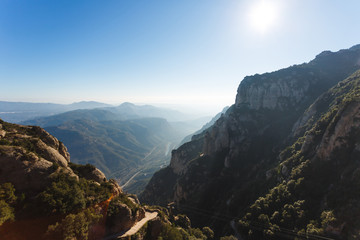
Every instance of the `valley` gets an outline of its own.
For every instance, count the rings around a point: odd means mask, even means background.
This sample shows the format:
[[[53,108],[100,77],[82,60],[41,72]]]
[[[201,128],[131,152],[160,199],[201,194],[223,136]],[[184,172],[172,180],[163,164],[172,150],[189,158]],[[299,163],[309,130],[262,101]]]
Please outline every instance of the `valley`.
[[[360,167],[358,160],[358,137],[359,123],[358,119],[359,71],[360,47],[359,45],[337,52],[324,52],[308,63],[294,66],[269,73],[247,77],[240,83],[235,103],[209,128],[175,150],[169,166],[155,173],[140,198],[143,203],[164,205],[173,201],[177,210],[189,216],[195,226],[207,225],[214,229],[218,237],[233,231],[234,227],[245,239],[306,239],[310,238],[319,239],[323,237],[330,239],[358,239],[358,223],[351,211],[357,212],[357,205],[360,199],[352,193],[357,191],[359,185],[348,182],[355,178],[356,172]],[[346,224],[349,228],[340,228]],[[291,234],[284,232],[291,229]],[[346,193],[341,188],[347,188]]]
[[[117,107],[75,110],[51,116],[24,121],[23,124],[41,126],[68,146],[69,151],[73,162],[81,164],[93,164],[105,173],[107,177],[115,179],[121,186],[125,185],[124,191],[137,194],[141,193],[154,172],[168,165],[171,157],[171,151],[189,134],[194,132],[202,126],[209,118],[204,118],[188,120],[189,116],[182,115],[180,112],[148,106],[139,106],[129,103],[125,103]],[[168,122],[175,119],[183,121]],[[156,116],[168,117],[168,120]]]
[[[294,240],[360,240],[360,33],[355,25],[360,21],[360,0],[338,1],[234,0],[230,1],[214,0],[151,1],[115,0],[97,1],[0,0],[0,240]]]
[[[242,239],[358,239],[360,229],[358,219],[360,199],[357,193],[359,189],[359,176],[360,86],[360,46],[336,52],[324,52],[308,63],[297,65],[266,74],[246,77],[239,86],[235,104],[219,113],[201,128],[185,121],[172,122],[153,114],[168,115],[150,106],[143,107],[127,103],[115,110],[111,108],[81,109],[26,121],[19,125],[0,121],[0,158],[3,168],[0,172],[0,186],[13,197],[5,199],[3,209],[8,212],[3,221],[16,218],[23,219],[23,214],[32,214],[15,199],[21,198],[20,193],[26,194],[26,200],[36,209],[39,201],[47,205],[46,210],[69,214],[64,218],[55,218],[50,221],[56,225],[43,226],[36,231],[54,234],[78,215],[71,215],[77,209],[81,209],[78,216],[89,214],[87,226],[99,226],[98,210],[89,210],[85,207],[100,201],[101,213],[106,212],[108,222],[101,233],[109,238],[137,236],[141,239],[155,239],[163,235],[168,239],[187,239],[195,235],[200,239],[214,238],[219,239],[233,238]],[[89,227],[85,233],[99,240]],[[51,200],[58,195],[63,203]],[[9,221],[4,226],[13,227]]]

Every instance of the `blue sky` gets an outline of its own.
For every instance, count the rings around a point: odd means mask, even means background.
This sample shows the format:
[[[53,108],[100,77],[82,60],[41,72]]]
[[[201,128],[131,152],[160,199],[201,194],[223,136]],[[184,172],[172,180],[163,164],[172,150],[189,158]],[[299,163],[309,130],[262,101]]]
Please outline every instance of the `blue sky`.
[[[129,0],[0,0],[0,81],[1,91],[0,100],[17,101],[70,103],[75,101],[92,100],[116,104],[126,101],[138,103],[163,104],[177,104],[215,113],[223,107],[234,102],[237,88],[241,80],[247,75],[272,71],[292,65],[310,61],[317,54],[324,50],[336,51],[360,43],[360,33],[358,25],[360,21],[360,1],[308,0]],[[266,6],[259,16],[258,4]],[[266,19],[266,15],[272,11],[273,15]]]

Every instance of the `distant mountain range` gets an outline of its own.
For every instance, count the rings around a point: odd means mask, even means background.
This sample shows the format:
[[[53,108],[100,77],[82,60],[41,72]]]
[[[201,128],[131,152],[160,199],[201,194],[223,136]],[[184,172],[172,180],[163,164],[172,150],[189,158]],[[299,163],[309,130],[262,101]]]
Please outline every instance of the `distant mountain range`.
[[[191,228],[190,221],[185,215],[178,216],[157,206],[149,206],[141,205],[136,196],[124,193],[119,185],[112,180],[107,180],[105,176],[100,170],[89,164],[83,165],[71,163],[66,146],[41,128],[36,126],[26,126],[8,123],[0,120],[0,239],[43,240],[86,239],[92,240],[130,238],[134,236],[149,236],[153,239],[178,239],[183,237],[187,239],[209,239],[214,234],[210,228],[196,229]]]
[[[108,104],[98,102],[90,101],[85,101],[68,104],[40,103],[18,102],[14,102],[0,101],[0,118],[6,121],[17,123],[27,120],[33,119],[39,117],[47,116],[73,110],[80,109],[89,109],[107,107],[113,106]]]
[[[171,156],[171,150],[175,148],[184,137],[196,131],[208,121],[209,117],[185,121],[179,121],[190,117],[174,110],[158,108],[150,105],[140,106],[129,103],[124,103],[117,107],[111,107],[91,109],[81,109],[20,122],[25,125],[34,125],[42,127],[61,141],[67,146],[70,153],[72,162],[84,164],[89,163],[94,165],[105,173],[107,177],[116,178],[126,191],[137,193],[143,190],[147,182],[155,171],[168,164]],[[164,118],[178,120],[175,122],[170,122]]]

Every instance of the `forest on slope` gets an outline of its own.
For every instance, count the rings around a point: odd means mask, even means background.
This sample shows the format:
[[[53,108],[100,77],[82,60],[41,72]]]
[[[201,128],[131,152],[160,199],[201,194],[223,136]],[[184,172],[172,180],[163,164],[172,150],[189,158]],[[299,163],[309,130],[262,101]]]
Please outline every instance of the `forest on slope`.
[[[337,97],[338,104],[351,98],[356,102],[358,92],[357,79],[358,73],[349,78],[359,67],[360,45],[351,48],[334,52],[325,51],[308,63],[293,66],[270,73],[246,77],[239,86],[235,104],[210,128],[173,152],[170,165],[155,174],[140,197],[143,201],[154,204],[164,204],[175,201],[178,210],[190,216],[195,226],[204,224],[213,227],[218,237],[227,233],[239,234],[244,238],[288,238],[282,233],[287,230],[293,234],[290,238],[306,238],[316,234],[322,236],[349,237],[358,231],[358,226],[339,220],[340,225],[333,224],[329,219],[341,219],[344,212],[340,207],[328,207],[324,205],[329,194],[335,194],[334,199],[342,201],[339,194],[343,191],[342,196],[356,206],[360,201],[358,196],[344,194],[349,191],[356,193],[358,185],[347,186],[341,179],[346,168],[357,169],[359,164],[351,156],[357,154],[358,138],[334,135],[334,131],[327,132],[327,138],[336,143],[333,149],[324,148],[329,142],[304,142],[305,146],[323,149],[322,154],[331,156],[339,167],[332,166],[333,161],[324,160],[319,166],[322,171],[311,171],[300,173],[304,180],[302,195],[291,195],[291,202],[280,202],[272,198],[269,206],[269,193],[276,194],[281,190],[286,195],[284,188],[288,182],[293,188],[298,182],[289,178],[292,172],[299,172],[301,167],[311,163],[317,165],[319,161],[298,157],[302,145],[306,131],[321,125],[323,129],[313,130],[319,134],[328,127],[326,122],[317,119],[326,119],[331,122],[334,115],[338,119],[344,118],[353,123],[351,132],[356,132],[358,127],[356,114],[348,115],[346,111],[338,111],[344,105],[337,105],[329,100]],[[297,159],[296,165],[281,164],[288,159]],[[335,156],[331,155],[332,150],[349,154]],[[295,219],[295,212],[304,217],[299,223]],[[330,176],[341,176],[332,179],[333,183],[328,182]],[[322,214],[325,219],[329,225],[322,224]],[[343,223],[343,227],[337,232],[330,229],[337,229]],[[295,151],[283,151],[291,148],[295,146]],[[334,128],[335,124],[330,124],[329,129]],[[241,224],[234,225],[239,219]],[[338,106],[335,111],[331,106]],[[324,96],[330,98],[325,101]]]

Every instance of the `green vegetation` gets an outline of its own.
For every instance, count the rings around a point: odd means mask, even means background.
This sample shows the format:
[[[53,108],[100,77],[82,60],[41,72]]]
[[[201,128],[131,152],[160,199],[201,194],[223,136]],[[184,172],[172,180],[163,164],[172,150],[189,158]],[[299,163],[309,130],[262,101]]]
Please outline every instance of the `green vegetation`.
[[[92,204],[98,203],[107,199],[111,196],[112,187],[110,183],[104,183],[100,185],[94,182],[81,178],[78,181],[75,177],[71,177],[65,174],[59,173],[49,187],[38,195],[38,204],[42,206],[41,210],[45,213],[50,214],[54,212],[63,213],[61,214],[68,213],[93,205]]]
[[[94,116],[87,118],[79,113],[79,119],[73,119],[45,127],[46,130],[64,143],[67,147],[71,155],[71,161],[75,164],[89,164],[94,165],[102,171],[107,177],[127,180],[141,169],[143,174],[138,174],[133,181],[128,187],[134,192],[140,192],[148,181],[150,176],[162,165],[169,160],[169,156],[165,156],[164,152],[168,143],[172,143],[182,140],[177,138],[178,134],[164,119],[139,119],[124,121],[117,120],[105,121],[100,121]],[[81,174],[84,169],[78,169],[75,165],[73,169]],[[152,150],[152,154],[146,158],[144,157]],[[64,116],[58,115],[59,121]]]
[[[232,235],[228,236],[225,236],[220,238],[220,240],[237,240],[237,238]]]
[[[90,234],[92,237],[94,233],[91,232],[91,227],[98,223],[102,218],[102,214],[97,213],[93,208],[88,208],[76,214],[70,214],[68,215],[58,223],[49,226],[46,235],[47,239],[62,240],[67,240],[78,239],[87,240]]]
[[[71,162],[70,161],[69,166],[74,172],[74,173],[78,175],[84,172],[91,172],[95,170],[96,169],[95,166],[94,166],[90,164],[83,165],[81,164],[76,164]]]
[[[6,139],[0,139],[0,145],[10,145],[11,144],[10,141],[9,141]]]
[[[9,220],[13,220],[15,219],[14,206],[16,202],[17,198],[15,195],[15,190],[14,186],[10,183],[5,183],[0,185],[0,225]]]
[[[327,99],[329,108],[319,116],[312,128],[306,131],[303,137],[299,138],[291,147],[286,148],[281,154],[283,161],[278,168],[278,178],[283,181],[270,190],[264,197],[260,197],[248,208],[247,212],[239,222],[241,231],[252,239],[271,239],[275,237],[286,236],[298,237],[329,236],[340,234],[346,238],[358,236],[357,232],[342,229],[345,223],[349,229],[357,229],[360,223],[356,216],[360,213],[360,207],[358,202],[360,197],[359,193],[358,164],[352,160],[353,144],[359,141],[360,128],[352,128],[348,135],[342,136],[342,144],[338,148],[326,153],[328,157],[322,160],[322,155],[318,153],[319,144],[325,140],[325,136],[333,136],[337,125],[344,115],[352,112],[351,107],[360,105],[360,71],[353,75],[328,92],[323,98]]]
[[[130,208],[132,216],[135,216],[137,212],[139,209],[139,205],[138,205],[133,202],[124,194],[120,194],[120,195],[116,197],[110,202],[107,215],[110,219],[115,216],[115,217],[118,216],[121,211],[122,207],[121,205],[125,204],[126,205]]]
[[[169,239],[174,240],[172,239],[179,240],[208,240],[212,239],[213,235],[213,231],[209,228],[207,228],[203,229],[203,231],[198,228],[193,228],[185,229],[169,224],[162,224],[162,229],[159,236],[158,235],[158,240],[165,240]]]

